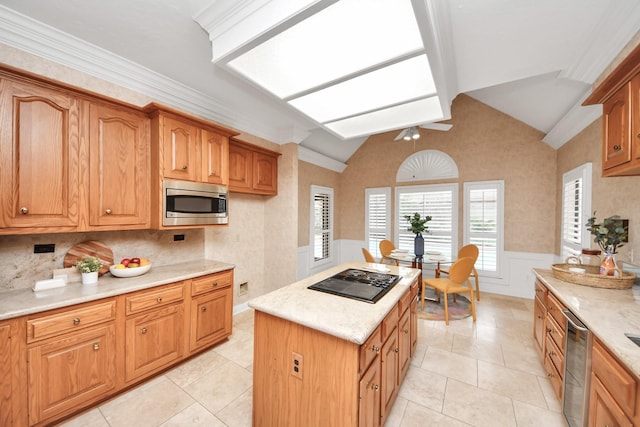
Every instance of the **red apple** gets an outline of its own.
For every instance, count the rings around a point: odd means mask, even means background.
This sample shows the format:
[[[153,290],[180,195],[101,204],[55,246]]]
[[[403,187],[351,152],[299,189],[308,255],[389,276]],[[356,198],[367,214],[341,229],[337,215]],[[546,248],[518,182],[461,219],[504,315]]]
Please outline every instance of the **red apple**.
[[[136,257],[132,258],[131,259],[131,263],[141,264],[140,263],[140,258]]]
[[[126,268],[131,261],[132,263],[132,260],[128,258],[125,258],[120,261],[120,264],[124,265]]]

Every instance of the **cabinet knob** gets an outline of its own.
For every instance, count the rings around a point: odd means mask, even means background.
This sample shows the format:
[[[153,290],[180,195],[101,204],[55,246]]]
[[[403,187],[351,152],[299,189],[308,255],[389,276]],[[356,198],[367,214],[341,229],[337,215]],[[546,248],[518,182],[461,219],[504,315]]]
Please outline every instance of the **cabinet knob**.
[[[621,148],[621,146],[619,145],[614,145],[613,148],[615,151],[619,151]]]
[[[404,329],[403,331],[406,335],[407,333],[408,335],[409,331],[408,329]]]
[[[142,327],[140,332],[142,333],[140,334],[145,334],[147,333],[147,329],[146,327]]]
[[[94,343],[93,346],[94,351],[96,351],[100,349],[100,347],[99,343]]]
[[[396,349],[395,347],[393,351],[396,353],[400,352],[399,351],[399,348],[396,347]]]
[[[204,307],[201,307],[201,312],[205,312],[207,311],[207,307],[206,306],[202,306]]]
[[[372,351],[376,352],[377,353],[379,352],[380,348],[378,346],[374,345],[372,347]]]
[[[377,390],[379,389],[379,385],[377,384],[372,384],[372,388],[373,390]]]
[[[108,216],[109,215],[112,213],[112,210],[110,209],[106,209],[105,212]]]
[[[73,324],[75,325],[79,325],[80,323],[80,318],[74,318],[73,320]]]
[[[20,209],[20,213],[23,214],[27,214],[29,210],[28,209],[27,207],[23,207]]]
[[[182,168],[184,170],[188,169],[187,168],[187,165],[183,165]]]
[[[162,302],[162,298],[160,297],[159,297],[155,300],[159,303]]]
[[[218,286],[218,282],[217,281],[212,283],[212,287],[217,287]]]

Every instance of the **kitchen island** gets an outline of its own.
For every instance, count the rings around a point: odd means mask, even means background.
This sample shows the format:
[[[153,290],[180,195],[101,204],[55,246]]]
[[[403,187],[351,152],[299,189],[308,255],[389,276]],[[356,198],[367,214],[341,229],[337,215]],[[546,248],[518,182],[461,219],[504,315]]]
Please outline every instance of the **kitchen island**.
[[[378,426],[383,424],[407,369],[417,341],[417,291],[421,273],[418,269],[351,261],[249,301],[249,306],[255,309],[253,411],[253,426],[361,426],[365,425]],[[373,304],[307,289],[311,285],[349,268],[384,272],[403,277],[378,303]]]

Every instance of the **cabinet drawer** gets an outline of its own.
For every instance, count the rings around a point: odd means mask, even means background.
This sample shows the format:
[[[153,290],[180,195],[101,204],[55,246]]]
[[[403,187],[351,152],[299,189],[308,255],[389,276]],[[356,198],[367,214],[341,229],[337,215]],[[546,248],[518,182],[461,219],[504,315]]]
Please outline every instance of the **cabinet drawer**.
[[[410,308],[411,302],[411,294],[408,288],[407,290],[401,298],[398,304],[398,312],[400,316],[404,314],[406,310]]]
[[[156,288],[133,295],[126,298],[126,315],[143,311],[152,308],[156,308],[184,300],[184,287],[182,283],[180,284],[162,288]]]
[[[546,326],[547,336],[551,338],[561,353],[564,354],[565,342],[565,329],[560,327],[552,316],[547,316],[546,321]]]
[[[212,274],[198,278],[192,280],[191,287],[191,295],[193,296],[208,292],[230,286],[232,285],[233,277],[232,271],[227,271],[225,272]]]
[[[550,381],[553,389],[557,397],[562,401],[562,396],[563,384],[562,379],[549,357],[545,357],[544,360],[545,371],[546,371]]]
[[[552,293],[548,293],[547,298],[547,302],[548,312],[554,319],[563,331],[565,330],[566,320],[562,312],[565,308],[565,307]]]
[[[77,330],[83,329],[89,326],[95,325],[115,319],[116,304],[114,300],[102,303],[96,304],[30,320],[27,321],[27,342],[29,343]]]
[[[558,374],[561,379],[564,375],[564,355],[560,351],[554,341],[548,337],[545,344],[546,357],[550,359],[555,367]]]
[[[362,373],[379,354],[382,347],[381,327],[378,327],[374,332],[368,339],[360,348],[360,356],[359,369]]]
[[[592,352],[592,370],[623,410],[626,414],[631,416],[635,413],[636,391],[636,382],[633,376],[628,373],[625,368],[618,363],[598,341],[594,340]]]
[[[384,319],[381,326],[382,334],[382,341],[384,344],[389,337],[397,326],[398,325],[399,317],[398,306],[396,305],[387,315]]]

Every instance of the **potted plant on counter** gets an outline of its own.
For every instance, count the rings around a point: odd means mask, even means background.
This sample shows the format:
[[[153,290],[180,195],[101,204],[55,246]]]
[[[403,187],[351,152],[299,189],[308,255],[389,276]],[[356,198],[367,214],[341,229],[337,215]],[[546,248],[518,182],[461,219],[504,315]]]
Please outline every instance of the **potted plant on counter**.
[[[417,212],[412,215],[404,215],[405,220],[411,225],[406,230],[412,232],[416,235],[414,239],[414,253],[416,257],[422,257],[424,254],[424,239],[422,235],[423,232],[428,232],[428,226],[425,224],[433,218],[431,216],[427,216],[421,217],[421,215]]]
[[[600,223],[596,223],[595,211],[593,216],[587,220],[586,229],[594,236],[594,242],[596,242],[605,254],[605,256],[601,264],[600,270],[600,274],[605,275],[613,275],[617,267],[614,256],[617,252],[617,249],[623,246],[623,242],[627,241],[628,229],[624,222],[617,214],[606,218]]]
[[[96,284],[98,280],[98,273],[103,265],[100,259],[96,257],[86,257],[81,260],[77,261],[75,266],[82,274],[82,284],[87,285]]]

